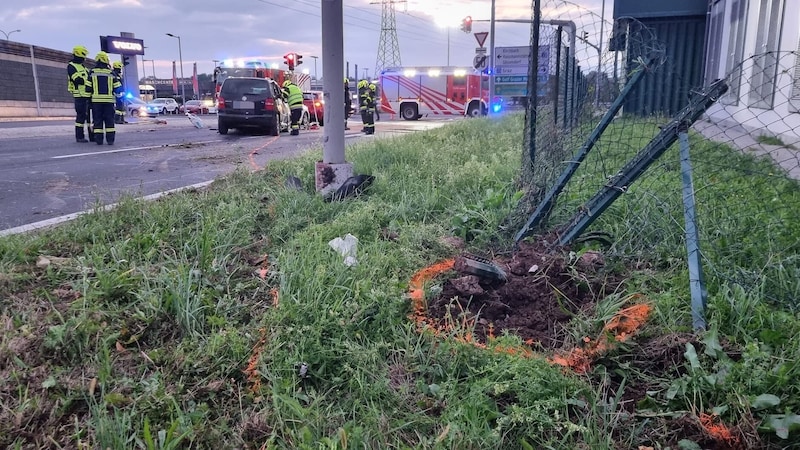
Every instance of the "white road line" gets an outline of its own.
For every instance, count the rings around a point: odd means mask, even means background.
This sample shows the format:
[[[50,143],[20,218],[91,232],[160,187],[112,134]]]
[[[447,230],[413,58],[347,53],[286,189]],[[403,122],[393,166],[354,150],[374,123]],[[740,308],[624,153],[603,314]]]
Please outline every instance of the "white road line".
[[[0,230],[0,237],[29,232],[57,225],[77,218],[82,215],[92,213],[96,209],[92,209],[70,214],[20,226],[4,230]],[[156,193],[140,197],[140,199],[147,200],[154,200],[166,195],[189,189],[199,189],[209,185],[214,181],[212,180]],[[116,203],[103,206],[98,210],[105,211],[109,211],[117,207]]]
[[[209,141],[192,142],[173,144],[166,144],[150,146],[123,148],[103,151],[95,152],[90,152],[75,154],[71,154],[52,157],[50,159],[62,159],[79,157],[126,152],[144,150],[177,147],[183,147],[187,145],[209,144],[227,142],[227,140],[213,140]],[[262,136],[241,137],[239,140],[248,140],[262,138]]]

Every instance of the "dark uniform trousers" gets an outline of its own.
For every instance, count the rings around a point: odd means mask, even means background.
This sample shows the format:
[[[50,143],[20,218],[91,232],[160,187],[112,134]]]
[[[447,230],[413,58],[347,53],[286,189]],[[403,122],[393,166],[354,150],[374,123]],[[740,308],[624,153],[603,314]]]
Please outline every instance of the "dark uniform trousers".
[[[84,127],[88,124],[89,128],[89,137],[92,137],[92,125],[90,121],[91,99],[87,97],[74,97],[74,103],[76,115],[75,130],[75,134],[76,140],[82,140],[86,139]]]
[[[94,142],[101,145],[103,142],[104,130],[105,132],[105,140],[109,145],[114,143],[115,139],[115,103],[111,102],[103,103],[94,102],[92,105],[92,112],[94,120]]]

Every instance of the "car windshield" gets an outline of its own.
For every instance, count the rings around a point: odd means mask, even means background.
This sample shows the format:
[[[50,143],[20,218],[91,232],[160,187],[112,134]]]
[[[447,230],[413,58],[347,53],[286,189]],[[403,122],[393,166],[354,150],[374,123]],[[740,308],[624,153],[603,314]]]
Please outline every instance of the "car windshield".
[[[233,98],[248,95],[259,96],[272,97],[271,87],[268,81],[256,79],[228,79],[223,85],[221,92],[221,96]]]
[[[202,102],[198,100],[193,100],[191,101],[187,101],[186,104],[187,106],[191,105],[192,106],[198,106],[202,104]]]
[[[151,102],[153,103],[162,104],[167,102],[167,99],[156,99]]]

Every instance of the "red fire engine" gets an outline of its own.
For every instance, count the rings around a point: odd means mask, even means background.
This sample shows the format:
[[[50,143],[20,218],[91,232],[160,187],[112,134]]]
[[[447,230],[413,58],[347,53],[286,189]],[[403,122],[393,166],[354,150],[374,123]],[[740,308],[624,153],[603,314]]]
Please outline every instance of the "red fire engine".
[[[310,91],[310,76],[302,73],[294,73],[281,69],[267,67],[265,63],[249,61],[237,64],[227,63],[221,66],[216,67],[214,71],[215,95],[215,99],[218,98],[220,89],[223,82],[230,77],[244,77],[271,78],[281,86],[286,79],[291,79],[302,91]]]
[[[383,113],[397,114],[406,120],[416,120],[424,116],[478,116],[486,114],[489,94],[489,80],[488,75],[478,72],[471,68],[451,67],[397,67],[384,70],[380,76],[381,108]]]

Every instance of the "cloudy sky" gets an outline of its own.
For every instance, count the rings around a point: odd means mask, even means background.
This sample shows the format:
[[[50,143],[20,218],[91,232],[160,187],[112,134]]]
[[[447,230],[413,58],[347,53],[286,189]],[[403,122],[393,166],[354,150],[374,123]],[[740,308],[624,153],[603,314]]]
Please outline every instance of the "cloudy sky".
[[[13,41],[68,51],[76,44],[86,45],[92,57],[99,49],[99,35],[117,36],[122,32],[131,32],[144,41],[146,55],[145,74],[164,78],[171,77],[172,60],[179,60],[177,40],[166,35],[170,33],[180,36],[185,77],[191,75],[192,63],[197,62],[199,73],[211,73],[214,61],[235,58],[257,59],[270,63],[282,63],[284,54],[292,50],[303,55],[304,68],[322,77],[322,59],[315,60],[310,56],[322,54],[320,0],[85,0],[74,2],[62,0],[1,0],[0,5],[0,28]],[[461,19],[470,14],[474,20],[489,20],[492,0],[410,0],[396,4],[396,23],[402,65],[448,65],[448,50],[451,65],[470,65],[477,45],[474,35],[460,32]],[[381,21],[381,0],[344,0],[344,48],[351,75],[358,64],[360,75],[366,67],[371,75],[376,63]],[[530,27],[525,24],[497,23],[495,46],[527,45]],[[496,0],[496,19],[531,19],[531,0]],[[580,7],[600,15],[601,0],[574,0]],[[489,31],[489,22],[474,22],[473,31]],[[542,0],[543,8],[549,4],[563,4],[560,0]],[[606,21],[611,14],[610,0],[606,6]]]

